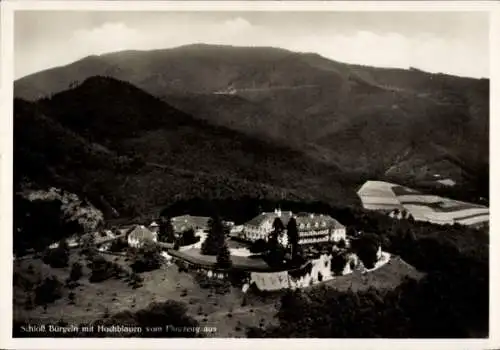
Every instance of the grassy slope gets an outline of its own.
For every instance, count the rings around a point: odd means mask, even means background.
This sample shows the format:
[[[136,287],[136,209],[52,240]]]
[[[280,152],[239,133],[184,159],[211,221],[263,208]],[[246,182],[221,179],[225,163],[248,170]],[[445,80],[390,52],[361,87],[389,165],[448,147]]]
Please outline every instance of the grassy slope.
[[[179,273],[176,266],[172,266],[141,274],[144,278],[143,288],[133,289],[120,280],[110,280],[99,283],[88,283],[88,276],[90,271],[84,266],[84,277],[80,280],[81,286],[74,290],[76,297],[76,305],[69,305],[67,297],[68,291],[66,290],[63,298],[49,305],[46,312],[40,307],[30,310],[24,310],[24,293],[21,287],[14,286],[14,319],[19,320],[37,322],[56,322],[62,319],[69,323],[87,323],[104,316],[106,309],[112,314],[125,310],[136,311],[145,307],[153,301],[162,301],[170,299],[184,301],[188,306],[188,312],[200,322],[201,326],[217,327],[217,332],[211,335],[217,337],[244,337],[246,328],[259,326],[262,321],[264,326],[278,324],[274,317],[279,307],[280,293],[263,295],[247,294],[246,305],[242,306],[243,294],[239,289],[232,288],[228,294],[221,295],[199,286],[193,276],[188,273]],[[405,276],[412,278],[418,278],[422,275],[397,257],[383,267],[362,277],[357,275],[344,276],[328,282],[328,285],[341,290],[345,290],[351,287],[355,290],[365,290],[371,287],[382,290],[391,289],[399,285]],[[33,264],[35,272],[31,278],[40,272],[43,276],[56,275],[62,282],[69,274],[69,269],[53,269],[37,259],[26,259],[14,264],[14,270],[26,275],[27,266]],[[106,259],[113,260],[127,268],[128,264],[123,257],[104,255]],[[85,265],[86,261],[74,252],[71,256],[70,263],[77,261]]]

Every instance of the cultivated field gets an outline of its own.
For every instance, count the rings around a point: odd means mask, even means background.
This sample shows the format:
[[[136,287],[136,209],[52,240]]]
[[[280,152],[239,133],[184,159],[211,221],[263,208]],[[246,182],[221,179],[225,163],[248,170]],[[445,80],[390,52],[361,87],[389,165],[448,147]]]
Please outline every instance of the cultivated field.
[[[473,225],[487,223],[489,220],[489,208],[481,205],[453,200],[439,196],[424,194],[409,188],[381,181],[368,181],[358,190],[358,195],[361,199],[364,207],[371,210],[405,210],[412,215],[415,220],[420,221],[426,221],[438,224],[452,224],[457,223],[465,225]]]

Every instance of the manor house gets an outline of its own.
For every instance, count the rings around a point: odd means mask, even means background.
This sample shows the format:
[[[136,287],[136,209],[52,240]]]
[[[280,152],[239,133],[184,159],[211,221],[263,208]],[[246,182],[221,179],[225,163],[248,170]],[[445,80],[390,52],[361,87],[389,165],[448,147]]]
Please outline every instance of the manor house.
[[[335,219],[328,215],[309,213],[301,213],[295,214],[290,211],[282,211],[278,208],[273,212],[264,212],[244,224],[243,230],[239,235],[240,238],[250,241],[255,241],[259,239],[267,240],[273,229],[273,222],[277,217],[282,221],[285,228],[292,217],[296,219],[299,236],[299,244],[310,244],[326,242],[336,242],[346,238],[346,228]],[[284,233],[286,234],[286,228]]]

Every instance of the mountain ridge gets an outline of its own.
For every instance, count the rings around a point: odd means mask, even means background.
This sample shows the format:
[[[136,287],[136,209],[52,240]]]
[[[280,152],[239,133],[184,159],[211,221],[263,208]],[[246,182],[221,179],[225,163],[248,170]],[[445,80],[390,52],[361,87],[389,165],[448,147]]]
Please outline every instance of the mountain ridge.
[[[457,77],[443,74],[432,74],[413,69],[409,70],[371,67],[337,62],[312,53],[297,53],[281,49],[261,47],[238,47],[197,44],[170,49],[118,52],[89,57],[58,69],[42,72],[16,81],[15,87],[16,95],[37,99],[38,95],[50,95],[90,76],[101,75],[125,81],[198,119],[264,140],[281,143],[287,147],[301,152],[308,158],[345,171],[373,178],[383,176],[404,149],[413,149],[408,169],[426,161],[431,165],[436,155],[424,145],[431,143],[436,144],[460,158],[460,162],[449,163],[447,173],[456,174],[462,171],[460,164],[489,164],[489,80]],[[398,174],[400,182],[414,181],[413,171]],[[429,173],[438,171],[430,168]],[[220,91],[231,92],[224,95]]]
[[[151,208],[169,204],[180,198],[238,196],[242,194],[278,198],[312,199],[318,197],[333,200],[341,195],[344,201],[355,200],[341,184],[348,180],[339,169],[315,162],[299,152],[269,141],[257,139],[222,126],[216,126],[179,111],[128,83],[105,77],[94,77],[73,88],[37,102],[15,101],[16,167],[21,174],[15,179],[19,185],[25,176],[34,183],[58,186],[89,198],[101,209],[108,207],[116,208],[121,215],[140,215]],[[28,168],[39,155],[43,158],[37,163],[44,172]],[[47,120],[58,127],[54,133],[40,120]],[[43,136],[40,141],[32,136],[35,132]],[[60,156],[54,158],[54,146]]]

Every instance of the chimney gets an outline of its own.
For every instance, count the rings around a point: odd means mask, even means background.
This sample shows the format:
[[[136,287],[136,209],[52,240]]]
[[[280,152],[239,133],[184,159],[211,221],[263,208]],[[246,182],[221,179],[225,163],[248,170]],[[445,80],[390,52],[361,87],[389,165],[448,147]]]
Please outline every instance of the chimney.
[[[314,218],[314,214],[312,212],[310,215],[310,218]]]
[[[278,208],[276,209],[275,210],[275,214],[279,217],[281,217],[281,210],[282,209]]]

